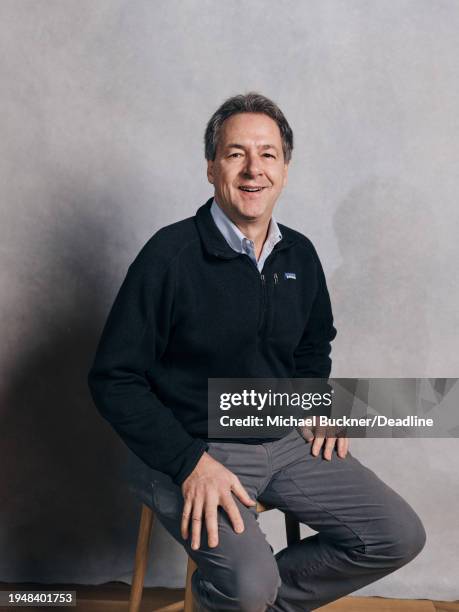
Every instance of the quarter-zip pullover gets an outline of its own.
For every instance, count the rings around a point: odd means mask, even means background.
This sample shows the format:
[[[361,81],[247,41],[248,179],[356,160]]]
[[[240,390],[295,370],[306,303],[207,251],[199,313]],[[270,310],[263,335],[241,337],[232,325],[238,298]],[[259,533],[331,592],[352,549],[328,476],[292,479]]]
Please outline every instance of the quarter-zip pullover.
[[[130,449],[150,467],[168,474],[179,486],[193,470],[207,446],[207,378],[259,378],[328,377],[331,371],[330,344],[336,334],[328,292],[321,264],[312,244],[305,236],[279,223],[282,238],[265,261],[262,275],[247,256],[232,250],[217,227],[210,212],[212,197],[194,216],[161,229],[148,241],[130,266],[107,319],[88,378],[89,386],[95,403],[103,417],[107,419]]]

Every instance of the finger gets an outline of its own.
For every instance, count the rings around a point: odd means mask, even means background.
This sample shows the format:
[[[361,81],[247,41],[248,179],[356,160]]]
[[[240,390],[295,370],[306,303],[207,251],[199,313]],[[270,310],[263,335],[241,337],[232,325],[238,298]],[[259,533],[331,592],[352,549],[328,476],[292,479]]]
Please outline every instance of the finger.
[[[322,436],[316,436],[314,439],[311,449],[311,451],[314,456],[318,456],[319,453],[324,441],[324,437]]]
[[[237,533],[242,533],[245,529],[243,521],[239,509],[230,494],[222,503],[222,505],[228,515],[234,530]]]
[[[240,501],[246,505],[251,506],[256,505],[256,500],[253,500],[239,480],[236,480],[232,485],[232,490],[236,496],[240,499]]]
[[[208,540],[208,546],[211,548],[218,546],[218,498],[211,498],[207,500],[205,510],[205,518]]]
[[[349,439],[347,438],[342,437],[338,438],[337,448],[338,456],[341,458],[345,458],[348,451],[349,445]]]
[[[331,461],[332,457],[333,450],[335,446],[336,442],[336,438],[335,437],[331,437],[326,439],[324,450],[324,459]]]
[[[312,441],[314,437],[314,433],[309,429],[305,427],[303,427],[300,432],[302,436],[307,442],[311,442]]]
[[[185,501],[182,513],[181,528],[181,534],[183,539],[187,539],[189,535],[189,524],[192,508],[192,503],[191,498],[186,498]]]
[[[191,529],[192,529],[191,542],[191,548],[195,550],[199,549],[200,545],[203,510],[203,501],[201,497],[195,500],[191,517],[192,524]]]

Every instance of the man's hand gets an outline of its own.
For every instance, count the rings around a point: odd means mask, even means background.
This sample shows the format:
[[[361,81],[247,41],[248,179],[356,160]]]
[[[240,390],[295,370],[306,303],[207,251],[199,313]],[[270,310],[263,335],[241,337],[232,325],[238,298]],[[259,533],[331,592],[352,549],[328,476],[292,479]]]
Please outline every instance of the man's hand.
[[[319,454],[320,450],[325,443],[323,456],[325,460],[331,461],[333,449],[334,449],[336,443],[337,449],[337,453],[339,457],[344,459],[348,451],[349,445],[349,439],[345,435],[344,430],[337,430],[336,428],[326,427],[316,427],[313,432],[311,429],[303,428],[302,433],[303,437],[309,442],[313,441],[311,452],[315,457]]]
[[[189,521],[192,520],[192,537],[191,548],[196,551],[200,546],[202,519],[204,515],[208,536],[208,546],[212,548],[218,546],[218,531],[217,514],[218,506],[222,506],[226,511],[236,533],[242,533],[244,529],[243,521],[238,508],[231,493],[237,495],[241,502],[248,506],[256,505],[256,501],[251,499],[237,476],[213,458],[205,451],[193,471],[182,484],[182,493],[185,501],[183,510],[181,526],[181,534],[184,539],[188,538],[189,532]]]

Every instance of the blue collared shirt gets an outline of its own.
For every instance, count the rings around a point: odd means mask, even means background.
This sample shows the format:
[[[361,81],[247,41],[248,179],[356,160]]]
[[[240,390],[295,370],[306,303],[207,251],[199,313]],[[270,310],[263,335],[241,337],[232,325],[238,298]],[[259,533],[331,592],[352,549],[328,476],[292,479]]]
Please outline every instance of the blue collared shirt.
[[[271,217],[267,236],[265,241],[258,262],[255,253],[254,242],[245,236],[233,222],[228,217],[220,207],[214,198],[210,209],[214,222],[231,248],[237,252],[248,255],[255,264],[261,274],[266,259],[273,250],[276,244],[283,238],[274,216]]]

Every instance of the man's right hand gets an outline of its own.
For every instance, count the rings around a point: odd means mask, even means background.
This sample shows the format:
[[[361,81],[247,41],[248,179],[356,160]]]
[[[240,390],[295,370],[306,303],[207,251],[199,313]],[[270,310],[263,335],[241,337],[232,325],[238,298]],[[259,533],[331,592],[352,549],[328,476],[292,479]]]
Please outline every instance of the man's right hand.
[[[227,513],[229,518],[236,533],[242,533],[244,529],[243,519],[233,498],[232,492],[239,498],[241,502],[248,506],[256,505],[256,501],[252,500],[236,475],[210,456],[207,452],[204,452],[194,469],[182,484],[182,493],[184,500],[184,505],[181,526],[181,534],[185,540],[189,535],[189,523],[191,518],[192,528],[191,549],[196,550],[200,548],[202,519],[204,515],[208,536],[208,546],[212,548],[218,546],[218,524],[217,520],[218,506],[222,506]]]

